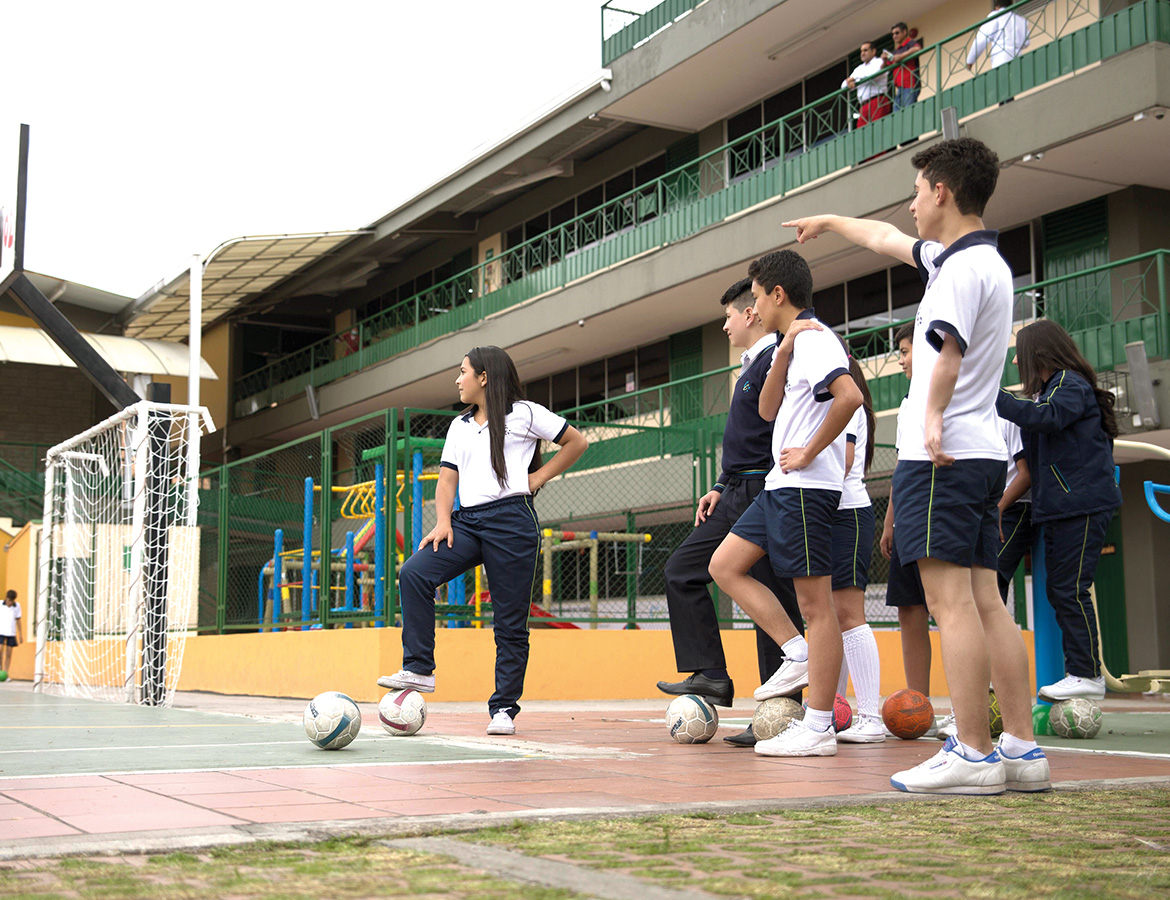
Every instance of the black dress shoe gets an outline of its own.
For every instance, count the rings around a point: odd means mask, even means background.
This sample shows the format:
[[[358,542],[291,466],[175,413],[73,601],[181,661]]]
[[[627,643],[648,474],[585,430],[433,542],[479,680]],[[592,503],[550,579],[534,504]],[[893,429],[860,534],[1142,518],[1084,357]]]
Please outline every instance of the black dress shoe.
[[[732,679],[712,679],[698,672],[679,682],[658,681],[657,686],[660,691],[670,695],[678,695],[695,694],[706,699],[714,705],[728,707],[733,705],[734,687]]]
[[[739,747],[754,747],[757,741],[750,723],[745,730],[738,734],[724,737],[723,740],[731,745]]]

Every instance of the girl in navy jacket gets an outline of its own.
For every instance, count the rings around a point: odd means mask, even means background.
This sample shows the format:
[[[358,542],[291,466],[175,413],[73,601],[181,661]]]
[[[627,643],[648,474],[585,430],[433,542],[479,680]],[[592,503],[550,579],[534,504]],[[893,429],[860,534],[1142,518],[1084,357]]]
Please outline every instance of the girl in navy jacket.
[[[1098,651],[1096,619],[1089,592],[1104,543],[1105,532],[1122,497],[1115,481],[1112,445],[1118,431],[1114,413],[1114,395],[1098,387],[1095,373],[1065,329],[1050,320],[1040,320],[1021,329],[1016,338],[1016,363],[1020,370],[1024,393],[1035,399],[1021,400],[1003,390],[997,398],[998,415],[1019,425],[1026,435],[1027,459],[1032,478],[1032,522],[1044,530],[1048,597],[1062,632],[1067,677],[1038,689],[1041,697],[1053,701],[1078,697],[1102,699],[1106,691]]]

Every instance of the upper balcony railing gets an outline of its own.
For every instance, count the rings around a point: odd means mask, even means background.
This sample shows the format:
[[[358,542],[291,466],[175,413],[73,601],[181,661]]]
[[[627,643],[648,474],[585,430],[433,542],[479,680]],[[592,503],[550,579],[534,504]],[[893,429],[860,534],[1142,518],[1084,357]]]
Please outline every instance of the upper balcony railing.
[[[602,65],[607,66],[615,59],[670,25],[700,4],[703,0],[630,0],[606,0],[601,9],[602,49]]]
[[[1142,339],[1149,358],[1170,357],[1170,316],[1167,301],[1167,266],[1170,250],[1162,249],[1015,289],[1013,319],[1018,327],[1045,316],[1068,329],[1097,373],[1108,373],[1125,360],[1125,344]],[[632,423],[645,426],[693,425],[707,423],[719,431],[729,406],[732,385],[741,367],[734,365],[561,411],[574,422],[598,424]],[[843,335],[866,375],[875,411],[897,408],[909,384],[898,366],[893,336],[899,327],[912,319],[905,319]],[[1003,386],[1019,383],[1019,373],[1008,357],[1002,380]]]
[[[243,376],[234,385],[234,413],[237,418],[302,394],[308,384],[320,387],[595,272],[720,224],[725,218],[937,130],[941,109],[954,106],[962,118],[1102,60],[1153,41],[1170,42],[1170,0],[1144,0],[1097,20],[1080,0],[1055,0],[1027,14],[1031,46],[1025,54],[997,68],[968,71],[965,60],[976,24],[917,53],[920,94],[912,105],[886,112],[859,128],[856,90],[841,89],[723,146],[357,323],[354,327]]]

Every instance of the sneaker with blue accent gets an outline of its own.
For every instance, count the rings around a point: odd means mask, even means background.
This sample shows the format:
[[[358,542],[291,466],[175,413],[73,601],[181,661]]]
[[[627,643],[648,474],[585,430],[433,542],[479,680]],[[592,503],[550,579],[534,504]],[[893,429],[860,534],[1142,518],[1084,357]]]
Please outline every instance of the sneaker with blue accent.
[[[892,786],[903,792],[953,794],[998,794],[1004,792],[1006,780],[1005,766],[998,753],[994,749],[989,755],[978,761],[969,760],[961,754],[956,738],[948,738],[942,749],[933,757],[911,769],[896,773],[890,780]]]
[[[996,748],[1004,766],[1006,790],[1020,792],[1039,792],[1051,790],[1049,763],[1042,749],[1037,747],[1019,757],[1012,757],[1003,752],[1001,739]]]

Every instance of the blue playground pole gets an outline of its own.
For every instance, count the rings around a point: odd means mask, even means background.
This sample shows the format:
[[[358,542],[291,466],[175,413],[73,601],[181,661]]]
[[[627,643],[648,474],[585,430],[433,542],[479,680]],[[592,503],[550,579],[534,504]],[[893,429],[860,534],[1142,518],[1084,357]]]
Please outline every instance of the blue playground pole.
[[[313,477],[306,477],[304,491],[305,498],[304,505],[303,536],[303,563],[301,588],[302,594],[301,598],[303,630],[308,628],[313,603],[312,550],[314,486]]]
[[[1061,632],[1052,606],[1047,597],[1047,585],[1043,535],[1042,531],[1034,537],[1032,552],[1032,602],[1037,688],[1060,680],[1065,674]]]
[[[355,608],[355,583],[354,560],[354,535],[353,531],[347,531],[345,545],[346,556],[345,573],[345,599],[344,610],[351,613]],[[353,628],[353,622],[347,621],[344,628]]]
[[[375,537],[375,582],[374,589],[375,627],[381,627],[385,624],[383,620],[385,595],[386,549],[387,540],[385,466],[379,462],[375,466]]]
[[[276,529],[274,533],[273,580],[272,594],[273,610],[273,618],[274,622],[278,619],[281,606],[281,559],[283,552],[283,529]]]
[[[423,496],[421,477],[423,473],[423,456],[421,450],[415,450],[412,455],[412,529],[410,543],[406,549],[408,554],[412,554],[423,536],[422,532],[423,520],[422,516]]]

